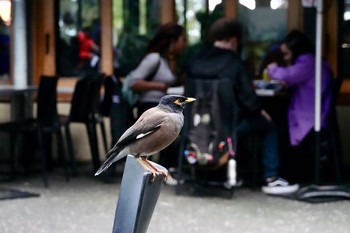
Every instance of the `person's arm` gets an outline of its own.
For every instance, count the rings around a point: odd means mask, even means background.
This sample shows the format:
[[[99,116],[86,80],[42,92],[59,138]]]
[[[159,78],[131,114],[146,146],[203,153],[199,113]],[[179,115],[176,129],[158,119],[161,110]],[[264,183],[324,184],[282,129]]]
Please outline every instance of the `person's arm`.
[[[155,81],[149,80],[149,81],[144,79],[151,74],[160,66],[159,61],[160,63],[160,55],[156,53],[152,53],[147,55],[133,72],[133,76],[131,82],[130,81],[130,86],[133,90],[141,92],[143,91],[156,90],[165,91],[168,89],[168,85],[164,82]]]
[[[151,81],[142,80],[138,80],[134,82],[131,87],[132,87],[133,90],[141,92],[144,91],[154,90],[167,91],[168,87],[168,86],[165,82]]]
[[[262,107],[259,99],[255,92],[253,85],[252,79],[248,73],[245,69],[242,63],[239,63],[237,67],[234,69],[238,70],[237,77],[237,81],[234,85],[234,87],[237,99],[239,106],[245,110],[246,112],[253,113],[260,113],[262,109]]]
[[[263,109],[262,108],[261,112],[260,112],[263,117],[268,121],[272,121],[272,119],[270,115]]]
[[[270,78],[274,80],[279,80],[284,82],[289,86],[294,86],[304,82],[308,80],[313,77],[313,73],[315,68],[314,65],[314,59],[310,56],[302,56],[304,57],[299,57],[296,62],[292,65],[287,67],[282,67],[278,66],[275,64],[271,64],[268,66],[268,70]]]

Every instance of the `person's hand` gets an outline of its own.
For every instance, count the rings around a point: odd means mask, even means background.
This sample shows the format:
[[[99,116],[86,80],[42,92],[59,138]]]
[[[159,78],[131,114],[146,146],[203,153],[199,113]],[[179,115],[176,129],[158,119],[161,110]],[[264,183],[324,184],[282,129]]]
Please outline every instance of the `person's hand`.
[[[288,84],[283,80],[279,80],[280,85],[281,84],[283,89],[284,89],[288,88]]]
[[[279,65],[275,62],[271,63],[267,66],[267,68],[271,68],[276,66]]]
[[[157,82],[157,84],[159,88],[160,91],[162,91],[166,92],[168,88],[168,85],[164,82]]]
[[[270,121],[268,122],[272,121],[271,117],[263,108],[261,111],[261,115],[268,121]]]

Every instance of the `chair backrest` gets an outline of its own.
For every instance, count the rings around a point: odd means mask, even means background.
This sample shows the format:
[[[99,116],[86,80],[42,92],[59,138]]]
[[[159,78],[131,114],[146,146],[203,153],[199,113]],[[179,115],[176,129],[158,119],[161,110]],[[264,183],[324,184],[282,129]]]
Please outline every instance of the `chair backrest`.
[[[103,116],[110,116],[110,110],[112,102],[113,89],[114,85],[113,77],[111,76],[107,76],[106,78],[105,76],[103,87],[104,85],[104,94],[101,101],[100,106],[100,111]]]
[[[74,122],[85,122],[88,120],[89,110],[89,104],[88,99],[90,87],[92,84],[92,79],[85,77],[83,77],[78,80],[75,86],[71,102],[71,105],[69,117],[69,121]]]
[[[92,84],[90,87],[88,98],[89,105],[89,114],[92,115],[100,111],[99,106],[100,108],[101,97],[100,93],[103,82],[104,84],[105,75],[101,73],[89,78],[93,78]]]
[[[327,127],[326,131],[328,131],[332,133],[332,137],[336,136],[338,139],[339,135],[339,125],[338,125],[336,105],[343,79],[339,78],[337,78],[332,80],[331,85],[332,86],[328,87],[330,89],[329,93],[331,96],[331,98],[329,110],[327,117]]]
[[[76,84],[71,102],[70,116],[69,117],[71,122],[87,122],[98,110],[100,98],[100,91],[104,78],[103,74],[96,75],[88,74],[79,79]]]
[[[235,133],[236,113],[235,100],[233,92],[232,82],[228,79],[214,79],[210,80],[204,79],[187,79],[185,85],[185,95],[187,96],[196,98],[196,101],[187,107],[185,109],[184,113],[185,117],[184,134],[187,138],[187,149],[192,150],[197,150],[197,157],[199,149],[200,154],[206,153],[213,156],[212,161],[207,161],[205,157],[202,161],[197,161],[200,163],[206,163],[207,162],[216,163],[225,152],[227,152],[228,146],[227,138],[235,139]]]
[[[41,125],[46,126],[51,126],[57,123],[58,122],[57,99],[57,87],[58,77],[56,76],[41,76],[38,90],[37,101],[37,120]]]
[[[337,99],[339,95],[340,90],[343,82],[343,78],[341,77],[337,77],[333,79],[332,86],[332,95],[334,104],[336,104]]]

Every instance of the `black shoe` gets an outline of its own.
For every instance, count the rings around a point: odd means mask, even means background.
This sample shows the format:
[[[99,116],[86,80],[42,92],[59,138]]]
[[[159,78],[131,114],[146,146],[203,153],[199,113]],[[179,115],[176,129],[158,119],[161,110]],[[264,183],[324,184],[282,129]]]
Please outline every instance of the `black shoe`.
[[[299,185],[297,184],[289,184],[289,182],[279,177],[277,177],[275,178],[270,180],[268,179],[265,184],[266,185],[262,186],[262,191],[267,194],[275,195],[284,194],[290,194],[295,192],[299,189]]]

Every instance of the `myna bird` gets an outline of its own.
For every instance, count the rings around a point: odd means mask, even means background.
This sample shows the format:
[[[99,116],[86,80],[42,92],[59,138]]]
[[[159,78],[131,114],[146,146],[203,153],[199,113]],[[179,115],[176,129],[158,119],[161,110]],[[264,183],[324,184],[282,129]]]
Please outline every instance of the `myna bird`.
[[[162,97],[158,105],[145,111],[133,125],[124,132],[115,145],[107,154],[107,159],[95,174],[95,177],[104,171],[113,163],[121,159],[129,154],[133,155],[145,169],[153,173],[154,177],[159,170],[147,160],[148,156],[155,154],[170,145],[178,136],[183,126],[184,122],[183,110],[186,104],[196,100],[193,98],[189,98],[179,95],[167,95]],[[149,166],[145,165],[144,163],[148,164]],[[149,167],[153,169],[152,171]]]

